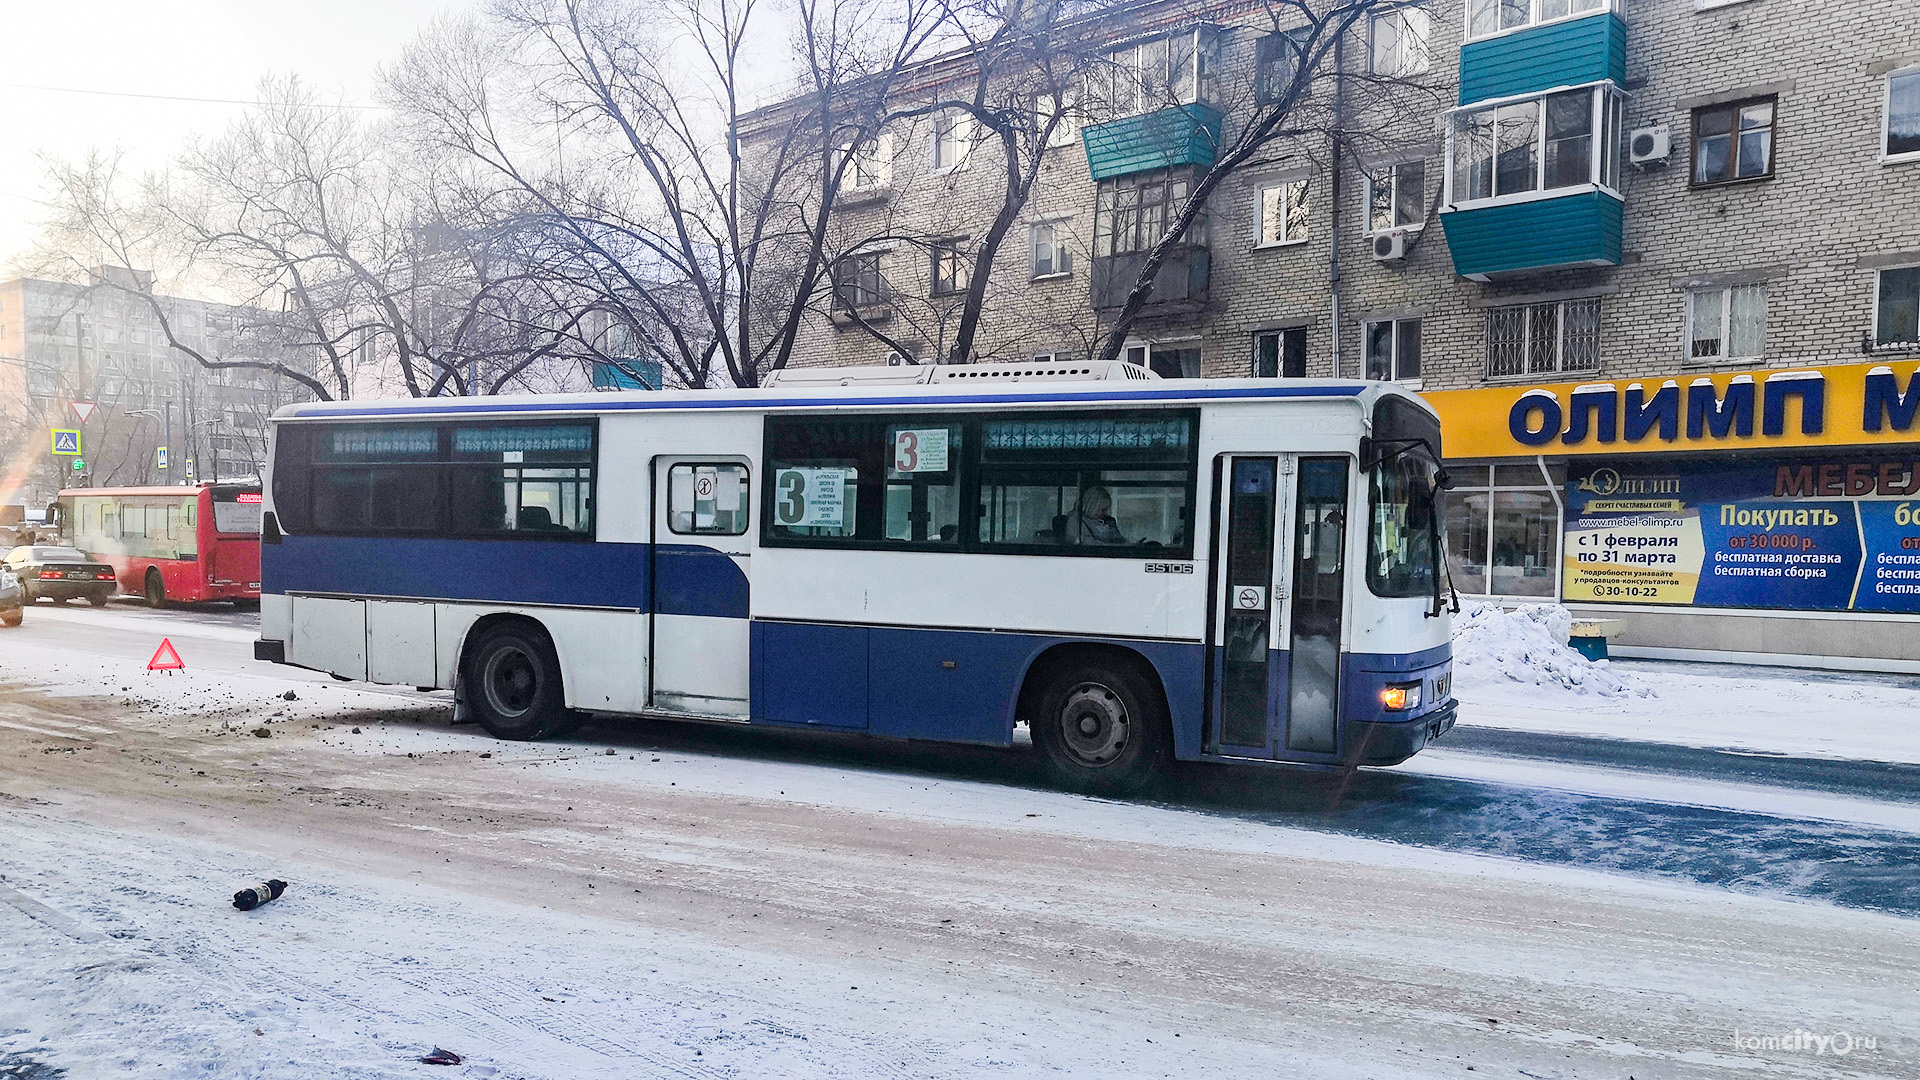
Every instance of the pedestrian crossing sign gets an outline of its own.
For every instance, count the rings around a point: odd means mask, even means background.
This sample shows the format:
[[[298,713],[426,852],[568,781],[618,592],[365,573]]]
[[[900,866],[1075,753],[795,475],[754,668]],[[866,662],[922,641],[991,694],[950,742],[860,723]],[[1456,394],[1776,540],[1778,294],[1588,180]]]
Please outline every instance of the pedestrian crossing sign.
[[[82,452],[81,431],[76,429],[51,429],[52,453],[56,455],[79,456]]]

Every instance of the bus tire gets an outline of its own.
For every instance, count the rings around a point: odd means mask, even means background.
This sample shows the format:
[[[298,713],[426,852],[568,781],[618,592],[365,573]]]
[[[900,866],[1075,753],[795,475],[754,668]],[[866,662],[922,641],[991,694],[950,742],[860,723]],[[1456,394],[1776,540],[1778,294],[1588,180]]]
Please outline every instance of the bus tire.
[[[148,606],[156,609],[165,607],[167,603],[164,581],[157,567],[149,567],[144,577],[144,597]]]
[[[1088,794],[1137,795],[1156,780],[1168,756],[1169,724],[1159,693],[1140,675],[1125,666],[1093,661],[1073,662],[1053,673],[1028,720],[1034,743],[1040,749],[1049,774],[1064,787]]]
[[[475,721],[494,738],[518,741],[542,740],[569,730],[577,721],[565,706],[560,667],[551,644],[543,632],[526,624],[509,622],[486,628],[466,650],[460,673],[464,699]]]

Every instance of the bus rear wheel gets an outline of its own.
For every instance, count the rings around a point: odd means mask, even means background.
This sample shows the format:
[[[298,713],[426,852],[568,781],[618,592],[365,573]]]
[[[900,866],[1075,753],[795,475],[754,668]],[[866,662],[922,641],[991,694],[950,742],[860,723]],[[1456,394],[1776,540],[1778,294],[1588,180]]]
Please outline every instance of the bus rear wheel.
[[[537,740],[565,733],[578,724],[574,715],[565,706],[558,660],[545,634],[524,625],[509,623],[489,628],[467,649],[461,669],[462,696],[475,721],[495,738],[520,741]]]
[[[1139,794],[1156,779],[1168,755],[1168,722],[1158,694],[1142,677],[1122,666],[1099,663],[1075,663],[1055,673],[1028,719],[1034,743],[1039,747],[1049,773],[1063,786],[1081,792],[1116,795]]]
[[[149,567],[144,578],[144,595],[146,604],[152,608],[161,608],[166,606],[167,601],[164,583],[162,576],[156,567]],[[105,598],[100,602],[104,604]]]

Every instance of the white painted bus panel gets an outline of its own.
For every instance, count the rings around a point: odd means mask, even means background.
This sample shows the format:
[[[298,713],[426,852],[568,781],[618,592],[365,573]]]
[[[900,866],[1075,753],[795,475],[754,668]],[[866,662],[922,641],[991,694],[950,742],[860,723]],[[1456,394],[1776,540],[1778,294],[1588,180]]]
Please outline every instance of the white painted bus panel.
[[[320,598],[295,595],[291,599],[292,615],[291,632],[287,642],[287,659],[292,663],[356,680],[367,679],[365,604],[358,600]]]
[[[366,601],[367,679],[372,682],[421,686],[435,685],[435,612],[432,602]]]
[[[659,682],[652,697],[655,710],[715,716],[747,717],[749,706],[749,628],[747,620],[698,616],[659,614],[654,619],[654,656]]]

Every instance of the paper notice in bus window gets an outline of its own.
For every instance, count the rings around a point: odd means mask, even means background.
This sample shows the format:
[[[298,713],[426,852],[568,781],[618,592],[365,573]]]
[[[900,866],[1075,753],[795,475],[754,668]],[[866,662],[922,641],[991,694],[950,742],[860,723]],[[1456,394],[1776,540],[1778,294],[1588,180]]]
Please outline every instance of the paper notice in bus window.
[[[739,511],[741,507],[741,473],[738,467],[722,467],[716,475],[715,509],[720,512],[731,513]]]
[[[895,431],[893,442],[894,452],[893,470],[898,473],[945,472],[949,470],[949,429],[945,428],[927,429],[900,429]]]
[[[694,477],[692,471],[683,467],[672,469],[670,476],[670,503],[675,509],[689,508],[694,502]]]
[[[778,471],[775,481],[775,520],[778,525],[790,527],[842,527],[844,520],[845,479],[847,470],[840,468],[789,468]]]

